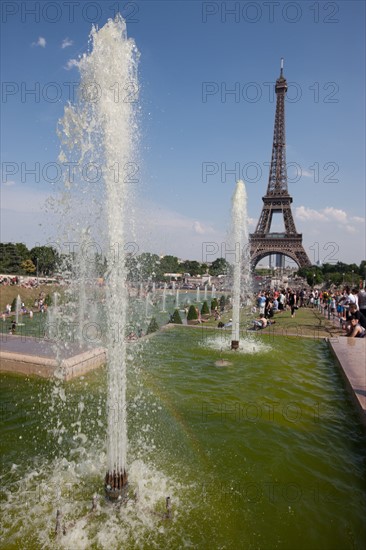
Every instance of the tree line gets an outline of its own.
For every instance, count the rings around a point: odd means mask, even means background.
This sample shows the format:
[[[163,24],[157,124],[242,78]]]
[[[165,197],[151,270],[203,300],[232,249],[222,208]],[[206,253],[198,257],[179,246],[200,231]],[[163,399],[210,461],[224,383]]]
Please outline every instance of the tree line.
[[[342,262],[338,262],[334,264],[325,263],[320,266],[305,267],[298,270],[297,275],[306,279],[309,285],[320,284],[325,283],[329,285],[333,284],[337,286],[345,285],[358,287],[360,280],[366,280],[366,260],[364,260],[358,265],[354,263],[350,264],[346,264]]]
[[[77,259],[75,254],[61,254],[52,246],[37,246],[30,249],[23,243],[0,243],[0,273],[4,274],[44,276],[52,277],[59,271],[63,273],[73,273],[76,267]],[[178,257],[171,255],[160,257],[156,254],[144,252],[139,255],[127,254],[126,261],[128,279],[132,281],[163,281],[165,273],[187,273],[192,276],[203,275],[207,273],[214,276],[231,274],[231,265],[223,258],[218,258],[211,263],[201,263],[195,260],[180,261]],[[305,278],[310,286],[323,283],[339,285],[346,284],[357,286],[359,279],[366,279],[366,259],[358,265],[339,262],[332,264],[327,263],[299,269],[297,275]],[[107,257],[97,253],[92,260],[88,257],[89,267],[96,277],[104,277],[108,272]]]
[[[37,246],[30,249],[23,243],[0,243],[0,273],[4,274],[23,275],[54,276],[57,272],[66,273],[74,273],[78,259],[75,254],[60,254],[53,246]],[[222,257],[209,264],[191,260],[180,261],[178,257],[171,255],[160,257],[156,254],[144,252],[139,255],[126,254],[126,262],[128,279],[132,281],[143,280],[162,281],[165,273],[188,273],[193,276],[208,274],[213,275],[227,274],[230,270],[230,264]],[[106,257],[98,253],[93,258],[87,257],[88,266],[95,276],[102,277],[108,274],[108,266]]]

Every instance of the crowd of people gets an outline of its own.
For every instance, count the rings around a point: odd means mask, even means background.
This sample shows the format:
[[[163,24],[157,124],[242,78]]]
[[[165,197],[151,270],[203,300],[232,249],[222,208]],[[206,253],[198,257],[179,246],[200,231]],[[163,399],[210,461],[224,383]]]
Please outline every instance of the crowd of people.
[[[293,289],[289,288],[270,291],[260,291],[257,296],[257,304],[253,309],[254,314],[258,310],[259,314],[259,318],[254,321],[255,327],[264,328],[269,324],[273,323],[272,319],[276,313],[281,313],[287,309],[291,310],[291,317],[295,317],[296,311],[300,308],[307,307],[311,308],[318,307],[322,307],[323,311],[327,311],[334,317],[338,318],[343,329],[348,337],[364,337],[366,332],[366,292],[365,288],[351,288],[347,286],[342,290],[336,290],[332,291],[328,290],[308,289],[304,288],[298,289]]]

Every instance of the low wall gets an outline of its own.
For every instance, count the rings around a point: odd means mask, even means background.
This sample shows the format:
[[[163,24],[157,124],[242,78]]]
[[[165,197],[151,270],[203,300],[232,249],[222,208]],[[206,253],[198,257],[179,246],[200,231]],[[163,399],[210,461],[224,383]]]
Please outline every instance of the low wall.
[[[38,376],[44,378],[51,378],[55,377],[66,381],[83,375],[105,364],[107,359],[107,354],[105,348],[96,348],[81,353],[64,360],[60,363],[55,359],[33,355],[3,351],[0,352],[0,372],[8,372],[21,374],[29,376]]]

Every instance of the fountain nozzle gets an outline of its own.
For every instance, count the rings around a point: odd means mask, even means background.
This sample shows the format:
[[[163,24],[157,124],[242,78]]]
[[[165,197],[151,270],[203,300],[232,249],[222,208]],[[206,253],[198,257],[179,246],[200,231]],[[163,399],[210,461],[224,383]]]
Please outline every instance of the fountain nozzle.
[[[123,473],[118,471],[116,473],[115,469],[113,472],[109,471],[106,473],[105,480],[105,493],[107,498],[112,502],[119,501],[127,497],[128,481],[128,476],[125,470],[123,470]]]
[[[237,350],[239,347],[239,340],[232,340],[231,343],[231,349],[233,350]]]
[[[171,503],[171,499],[169,495],[167,498],[166,496],[166,512],[164,517],[167,519],[170,519],[171,517],[171,507],[172,509]]]

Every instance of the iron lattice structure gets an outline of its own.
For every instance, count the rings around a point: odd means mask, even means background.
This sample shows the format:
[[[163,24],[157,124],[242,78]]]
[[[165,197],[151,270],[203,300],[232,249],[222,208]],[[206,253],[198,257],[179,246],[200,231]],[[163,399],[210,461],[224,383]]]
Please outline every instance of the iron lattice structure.
[[[302,245],[302,234],[297,233],[291,209],[292,198],[288,192],[286,157],[285,118],[285,96],[287,89],[287,82],[283,75],[283,63],[281,59],[281,73],[275,84],[276,100],[276,107],[272,153],[268,185],[266,194],[263,198],[263,208],[255,232],[250,235],[250,254],[253,267],[264,257],[270,254],[281,254],[289,257],[295,261],[299,267],[312,265]],[[285,231],[281,233],[271,233],[270,230],[274,213],[282,213]]]

